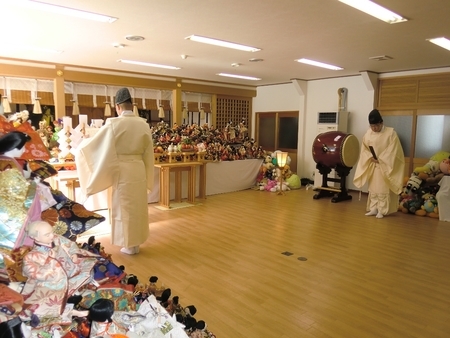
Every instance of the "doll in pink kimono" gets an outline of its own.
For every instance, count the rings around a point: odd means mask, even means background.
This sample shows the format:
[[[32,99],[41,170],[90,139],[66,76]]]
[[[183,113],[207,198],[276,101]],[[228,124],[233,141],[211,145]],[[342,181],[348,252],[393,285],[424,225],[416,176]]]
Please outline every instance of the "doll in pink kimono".
[[[34,245],[31,251],[24,256],[23,263],[23,275],[28,278],[23,290],[24,302],[35,315],[40,316],[58,317],[64,312],[68,298],[76,294],[81,287],[93,282],[93,268],[99,256],[79,248],[76,243],[62,236],[54,234],[52,226],[48,223],[43,221],[36,221],[27,226],[27,233],[34,241]],[[74,310],[72,315],[80,315]]]

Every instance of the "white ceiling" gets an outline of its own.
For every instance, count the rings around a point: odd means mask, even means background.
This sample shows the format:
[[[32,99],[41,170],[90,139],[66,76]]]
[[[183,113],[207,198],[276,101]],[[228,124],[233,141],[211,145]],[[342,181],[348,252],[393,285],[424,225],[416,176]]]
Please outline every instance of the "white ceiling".
[[[378,3],[409,19],[407,23],[388,24],[334,0],[124,0],[40,0],[70,7],[117,17],[117,21],[113,23],[100,23],[22,8],[17,0],[10,1],[0,0],[2,38],[0,44],[0,59],[15,59],[40,61],[58,64],[106,69],[254,86],[283,83],[296,79],[306,80],[356,75],[361,71],[370,71],[378,73],[446,67],[450,66],[450,52],[430,43],[425,39],[444,36],[450,39],[450,0],[377,0]],[[251,53],[202,44],[184,39],[192,33],[262,48],[259,52]],[[118,63],[120,58],[177,66],[182,70],[168,70]],[[342,71],[334,71],[301,64],[293,61],[302,57],[313,59],[343,67]],[[63,50],[62,54],[54,54],[13,49],[7,44],[23,44]],[[259,77],[260,81],[240,80],[216,76],[220,72]],[[146,38],[139,43],[125,40],[126,35],[140,35]],[[385,61],[375,61],[368,58],[387,54],[394,59]],[[121,43],[127,46],[122,49],[114,48],[112,43]],[[263,62],[248,62],[252,58],[261,58]],[[241,63],[239,68],[232,67],[231,63]],[[181,54],[188,55],[186,59],[181,58]]]

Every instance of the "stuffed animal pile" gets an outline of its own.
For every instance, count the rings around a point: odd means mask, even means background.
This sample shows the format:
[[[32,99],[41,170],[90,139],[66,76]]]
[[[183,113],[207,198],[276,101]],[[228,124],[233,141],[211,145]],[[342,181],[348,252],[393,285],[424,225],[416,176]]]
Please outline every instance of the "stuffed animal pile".
[[[274,192],[285,191],[300,188],[301,184],[299,176],[291,171],[290,166],[291,158],[288,156],[286,164],[283,168],[279,168],[277,162],[277,151],[270,154],[265,154],[264,161],[261,166],[256,182],[255,190]]]
[[[416,167],[411,175],[405,182],[402,194],[400,196],[400,201],[399,210],[405,213],[409,213],[421,216],[428,216],[434,218],[439,218],[439,210],[436,195],[439,190],[439,186],[438,184],[444,175],[450,175],[450,152],[440,151],[432,156],[428,162],[424,166]]]

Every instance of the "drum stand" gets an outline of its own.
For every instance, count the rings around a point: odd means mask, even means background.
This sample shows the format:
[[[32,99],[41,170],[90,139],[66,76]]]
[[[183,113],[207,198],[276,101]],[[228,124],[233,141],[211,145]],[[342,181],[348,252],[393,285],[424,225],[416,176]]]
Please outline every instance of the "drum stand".
[[[327,197],[334,196],[331,198],[331,202],[335,203],[346,200],[351,200],[352,196],[348,194],[346,187],[346,179],[352,168],[347,167],[338,165],[334,168],[340,178],[327,177],[333,168],[331,168],[323,165],[319,163],[317,163],[316,167],[322,176],[322,186],[317,188],[321,191],[313,196],[313,199],[319,199],[323,197]],[[340,188],[328,187],[328,181],[340,183]]]

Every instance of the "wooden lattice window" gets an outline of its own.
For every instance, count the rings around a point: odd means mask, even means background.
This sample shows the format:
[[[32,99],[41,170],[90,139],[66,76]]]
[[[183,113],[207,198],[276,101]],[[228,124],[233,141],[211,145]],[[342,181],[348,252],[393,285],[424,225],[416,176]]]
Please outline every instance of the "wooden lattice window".
[[[244,119],[248,129],[250,125],[251,111],[251,98],[237,98],[217,97],[217,107],[216,122],[217,128],[221,129],[225,128],[228,123],[232,121],[234,125],[238,124]]]

